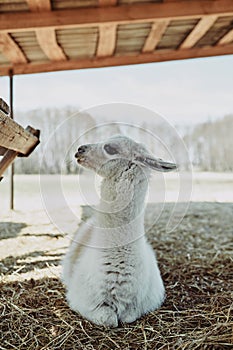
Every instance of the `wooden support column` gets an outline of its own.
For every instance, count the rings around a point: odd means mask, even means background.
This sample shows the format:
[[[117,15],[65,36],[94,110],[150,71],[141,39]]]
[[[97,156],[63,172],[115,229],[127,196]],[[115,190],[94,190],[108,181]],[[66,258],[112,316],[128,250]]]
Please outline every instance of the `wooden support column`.
[[[13,210],[14,208],[14,163],[12,163],[10,167],[10,209]],[[13,73],[14,72],[10,71],[9,78],[9,88],[10,106],[10,116],[12,120],[14,118],[13,109]],[[11,161],[13,162],[14,158],[16,157],[18,153],[14,151],[7,151],[11,153],[7,154],[9,155]]]

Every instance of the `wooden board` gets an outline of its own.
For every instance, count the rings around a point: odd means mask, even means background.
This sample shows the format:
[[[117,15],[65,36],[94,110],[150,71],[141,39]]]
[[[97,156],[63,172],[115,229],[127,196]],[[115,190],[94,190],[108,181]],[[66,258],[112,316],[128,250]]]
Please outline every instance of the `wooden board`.
[[[179,20],[171,21],[167,27],[165,32],[162,37],[161,41],[158,43],[157,48],[158,50],[165,49],[177,49],[183,41],[189,34],[193,29],[198,22],[198,19],[190,19],[188,20]]]
[[[13,120],[0,109],[0,146],[13,150],[26,155],[38,144],[38,138],[34,136],[29,132],[27,131]]]
[[[20,74],[29,74],[43,72],[70,70],[89,68],[96,68],[116,66],[139,64],[177,60],[182,60],[184,59],[217,56],[222,55],[233,55],[233,45],[229,44],[230,45],[217,45],[213,47],[195,48],[179,50],[157,50],[153,53],[133,54],[118,56],[113,56],[100,58],[82,59],[77,59],[58,62],[46,62],[30,63],[23,65],[18,65],[13,68],[15,75]],[[0,66],[0,74],[7,75],[9,71],[9,66]]]
[[[233,16],[229,16],[225,17],[219,17],[209,31],[199,40],[195,46],[197,47],[201,47],[213,45],[217,44],[223,36],[227,34],[232,28],[233,30]]]
[[[107,24],[100,26],[99,31],[99,35],[97,51],[97,56],[99,57],[112,56],[115,50],[116,40],[116,25],[112,24],[111,25]]]
[[[74,27],[82,27],[95,26],[106,23],[124,24],[129,23],[154,22],[156,20],[167,20],[197,18],[207,15],[212,15],[222,16],[233,15],[233,0],[193,0],[191,1],[184,1],[157,3],[151,3],[115,6],[84,8],[69,10],[51,11],[43,12],[43,16],[39,16],[37,12],[14,13],[10,13],[6,16],[0,13],[0,31],[8,32],[34,30],[41,28],[53,28],[58,29]]]
[[[2,179],[2,175],[13,162],[17,156],[19,152],[11,150],[7,150],[4,155],[0,162],[0,180]]]
[[[7,103],[1,98],[0,99],[0,111],[1,111],[7,115],[9,115],[10,111],[10,109]]]
[[[13,39],[8,33],[0,33],[0,50],[8,59],[8,60],[14,64],[26,63],[27,62],[27,58]]]
[[[160,21],[158,22],[154,22],[146,39],[143,47],[142,52],[153,52],[160,41],[169,23],[169,21]]]

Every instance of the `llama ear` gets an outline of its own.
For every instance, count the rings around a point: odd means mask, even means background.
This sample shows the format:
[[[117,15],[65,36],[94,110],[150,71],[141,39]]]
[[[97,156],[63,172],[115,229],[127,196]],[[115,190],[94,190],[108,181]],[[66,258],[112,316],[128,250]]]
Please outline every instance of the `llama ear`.
[[[154,158],[150,156],[144,156],[146,157],[140,156],[138,156],[135,158],[136,162],[137,162],[154,170],[162,172],[168,172],[177,169],[177,165],[174,163],[163,161],[163,160],[158,158]]]

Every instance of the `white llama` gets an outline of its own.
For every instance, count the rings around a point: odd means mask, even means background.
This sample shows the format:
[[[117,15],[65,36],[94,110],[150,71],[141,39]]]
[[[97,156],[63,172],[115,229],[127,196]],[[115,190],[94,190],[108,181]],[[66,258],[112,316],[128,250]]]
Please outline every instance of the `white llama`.
[[[93,323],[110,327],[116,327],[119,321],[129,323],[134,321],[141,316],[160,307],[165,297],[165,291],[153,249],[146,239],[144,229],[144,209],[150,169],[161,171],[170,171],[176,169],[176,165],[153,157],[142,144],[137,143],[128,137],[116,135],[105,142],[80,146],[75,156],[79,164],[94,171],[102,177],[100,202],[92,217],[82,224],[76,233],[63,262],[63,279],[67,289],[67,300],[72,310],[78,312]]]

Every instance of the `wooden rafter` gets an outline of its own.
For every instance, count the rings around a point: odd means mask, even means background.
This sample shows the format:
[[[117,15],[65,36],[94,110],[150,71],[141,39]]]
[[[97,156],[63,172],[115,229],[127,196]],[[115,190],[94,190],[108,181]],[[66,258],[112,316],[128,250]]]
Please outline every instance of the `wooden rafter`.
[[[20,48],[8,33],[0,33],[0,51],[7,57],[10,62],[14,64],[18,64],[27,63],[27,59],[24,54]]]
[[[213,25],[217,18],[216,14],[212,16],[207,16],[202,18],[183,42],[180,47],[181,49],[185,49],[193,47],[208,31]]]
[[[116,25],[112,24],[111,25],[107,24],[106,24],[99,27],[99,38],[97,50],[97,56],[100,57],[110,56],[113,55],[115,49],[116,41]]]
[[[47,57],[51,60],[58,61],[62,60],[66,60],[66,56],[63,51],[61,47],[57,43],[55,30],[52,28],[44,28],[36,30],[36,34],[37,40]]]
[[[228,44],[233,43],[233,29],[231,30],[230,30],[227,34],[222,37],[218,43],[218,45],[224,45]]]
[[[103,57],[101,58],[96,57],[92,59],[82,59],[43,63],[33,63],[17,65],[13,67],[5,66],[0,66],[0,75],[7,75],[10,68],[12,68],[15,75],[20,74],[28,74],[45,72],[66,70],[90,68],[95,68],[136,64],[142,64],[146,63],[167,61],[193,58],[197,58],[209,56],[215,56],[233,54],[233,45],[217,45],[213,47],[207,47],[176,50],[163,50],[155,51],[155,53],[144,53],[137,55],[131,55]]]
[[[51,9],[51,4],[50,0],[27,0],[28,6],[31,11],[34,12],[50,11]]]
[[[35,30],[41,28],[66,28],[98,26],[102,24],[112,23],[113,24],[136,23],[153,22],[157,20],[168,20],[192,18],[199,18],[208,15],[233,15],[233,0],[194,0],[192,1],[184,1],[157,3],[152,3],[136,4],[117,6],[100,7],[92,8],[82,8],[70,10],[49,11],[45,12],[39,17],[37,12],[19,13],[0,14],[0,31],[11,32],[29,30]]]
[[[155,22],[153,23],[149,34],[145,42],[142,52],[150,52],[154,51],[166,29],[169,23],[168,19],[167,21],[163,21]]]
[[[56,38],[56,33],[54,28],[40,28],[36,30],[36,34],[37,40],[41,48],[45,54],[49,59],[53,61],[57,61],[66,60],[66,56],[64,52],[60,46],[58,44]],[[27,0],[28,4],[29,7],[32,12],[46,12],[51,11],[51,4],[50,0]]]

